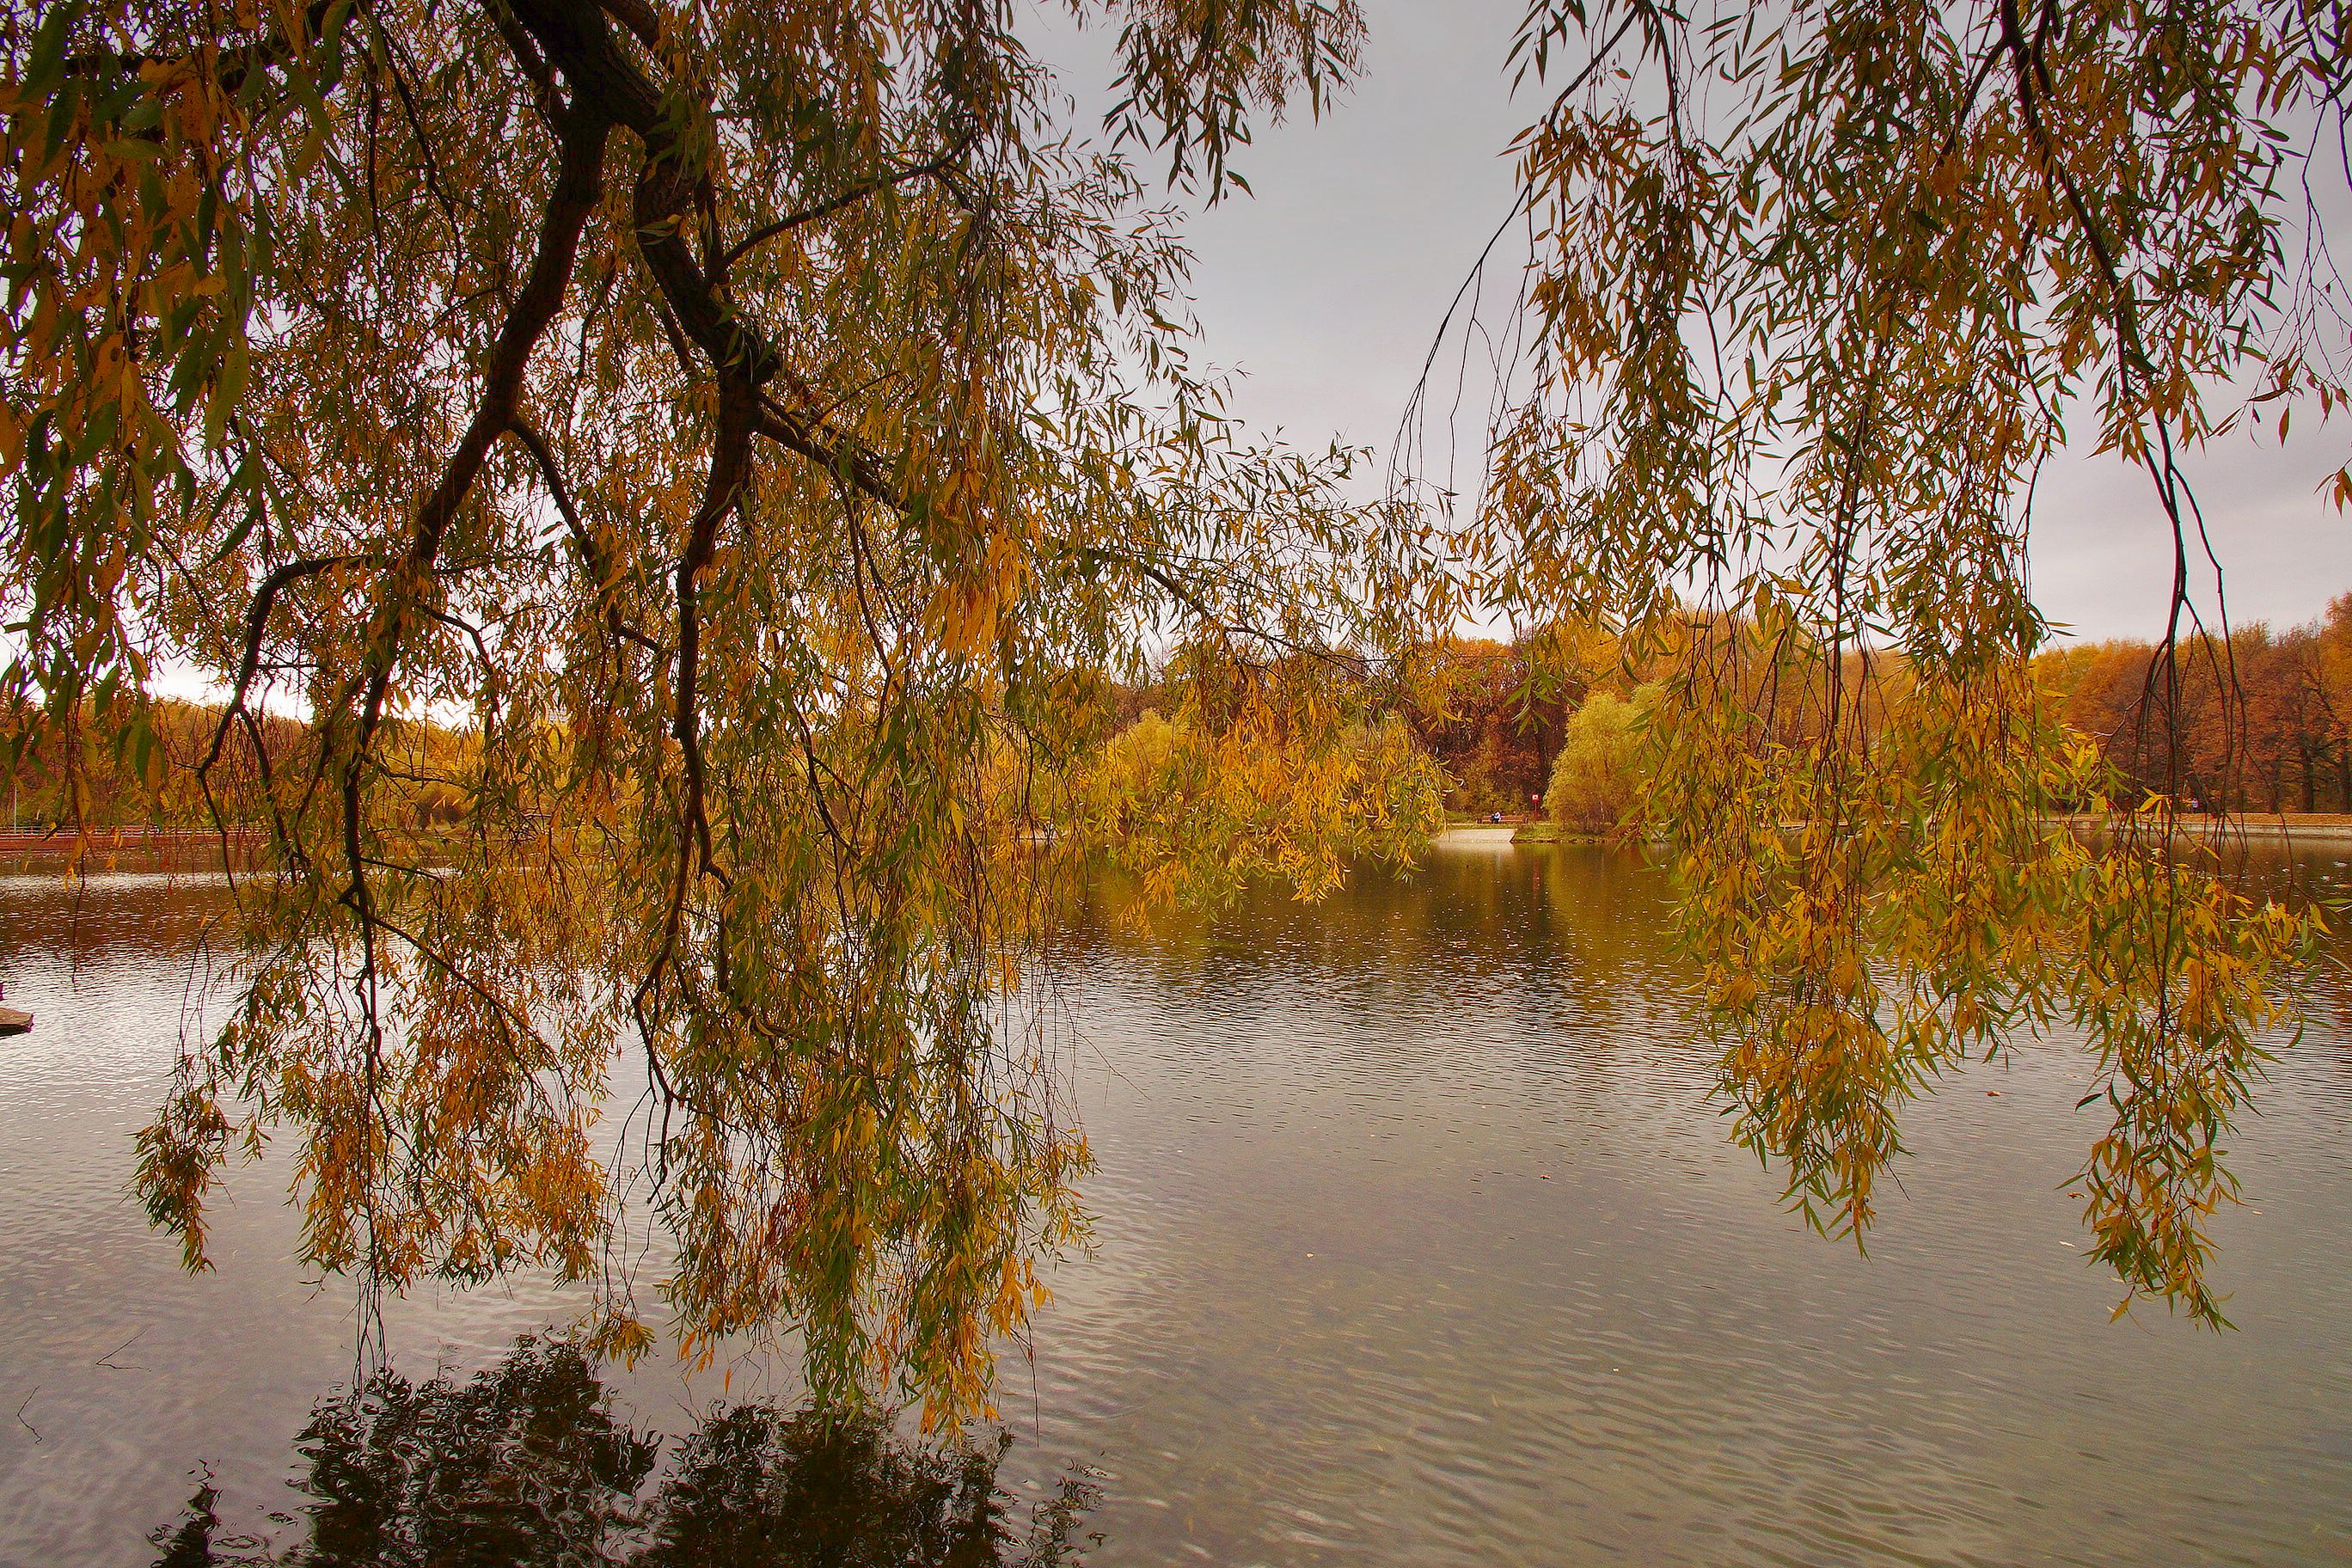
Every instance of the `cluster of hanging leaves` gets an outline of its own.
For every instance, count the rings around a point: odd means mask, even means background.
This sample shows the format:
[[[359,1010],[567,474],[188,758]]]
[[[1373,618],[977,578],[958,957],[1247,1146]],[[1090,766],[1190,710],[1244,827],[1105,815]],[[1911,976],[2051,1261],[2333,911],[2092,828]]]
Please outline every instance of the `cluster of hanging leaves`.
[[[1631,657],[1664,677],[1652,720],[1648,821],[1678,844],[1684,933],[1705,968],[1738,1137],[1783,1166],[1791,1200],[1823,1227],[1863,1231],[1899,1138],[1900,1108],[1954,1065],[2033,1035],[2081,1032],[2107,1123],[2082,1173],[2096,1253],[2128,1289],[2218,1322],[2206,1225],[2233,1189],[2221,1155],[2267,1048],[2293,1029],[2289,984],[2313,923],[2229,886],[2175,840],[2180,784],[2129,798],[2050,713],[2025,665],[2048,631],[2028,592],[2026,550],[2034,476],[2068,437],[2143,470],[2177,548],[2172,633],[2148,672],[2147,713],[2175,713],[2181,663],[2207,647],[2188,595],[2190,561],[2206,553],[2185,457],[2224,432],[2347,397],[2347,299],[2321,218],[2352,194],[2344,121],[2352,96],[2352,14],[2319,0],[1736,4],[1675,11],[1640,0],[1538,0],[1514,57],[1549,106],[1519,143],[1528,264],[1507,327],[1524,352],[1494,404],[1491,482],[1479,510],[1454,527],[1466,591],[1516,615],[1580,614],[1622,628]]]
[[[1181,249],[1132,163],[1139,148],[1213,198],[1251,115],[1320,100],[1354,65],[1354,7],[1318,0],[1074,3],[1077,23],[1116,25],[1125,74],[1108,151],[1069,137],[1010,0],[664,5],[641,0],[21,0],[0,10],[0,181],[8,190],[0,467],[13,502],[0,569],[15,742],[72,756],[75,727],[99,721],[149,767],[145,692],[160,664],[208,677],[227,697],[197,764],[215,820],[246,835],[226,1026],[195,1043],[140,1152],[139,1192],[198,1268],[222,1162],[290,1141],[309,1260],[387,1289],[533,1265],[594,1285],[596,1342],[634,1353],[662,1307],[690,1350],[797,1331],[818,1394],[842,1406],[901,1388],[943,1420],[985,1408],[993,1347],[1045,1298],[1038,1265],[1083,1233],[1071,1186],[1088,1152],[1055,1097],[1055,1040],[1021,995],[1078,839],[1045,819],[1099,721],[1102,691],[1182,635],[1252,658],[1250,628],[1363,637],[1370,540],[1333,493],[1349,460],[1253,448],[1228,433],[1217,384],[1186,359]],[[647,1211],[668,1239],[642,1279]]]

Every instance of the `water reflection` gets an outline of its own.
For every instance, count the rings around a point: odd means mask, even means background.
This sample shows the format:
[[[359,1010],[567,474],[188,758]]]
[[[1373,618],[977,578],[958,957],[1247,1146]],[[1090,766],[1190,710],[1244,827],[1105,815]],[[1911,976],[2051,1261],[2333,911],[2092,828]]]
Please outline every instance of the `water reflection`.
[[[564,1342],[526,1339],[494,1366],[461,1381],[446,1373],[415,1384],[386,1371],[355,1394],[321,1400],[293,1447],[308,1467],[292,1484],[308,1500],[278,1520],[305,1528],[308,1539],[280,1545],[223,1531],[220,1494],[207,1476],[175,1522],[153,1533],[157,1568],[454,1568],[476,1564],[526,1568],[605,1564],[644,1568],[1047,1568],[1080,1562],[1081,1523],[1097,1496],[1090,1479],[1073,1474],[1016,1534],[1013,1500],[997,1483],[1010,1436],[945,1450],[905,1438],[877,1418],[826,1423],[811,1411],[746,1403],[720,1408],[675,1444],[626,1424],[583,1355]]]
[[[191,1279],[124,1194],[131,1136],[162,1093],[220,888],[196,880],[0,879],[0,976],[42,1022],[0,1055],[0,1563],[814,1563],[1054,1562],[1104,1533],[1089,1561],[1360,1568],[1824,1563],[2352,1563],[2352,999],[2340,961],[2315,980],[2308,1033],[2276,1065],[2231,1150],[2250,1200],[2213,1220],[2238,1333],[2210,1335],[2151,1313],[2111,1324],[2112,1281],[2086,1263],[2068,1179],[2096,1131],[2079,1037],[2065,1031],[1946,1080],[1906,1118],[1912,1150],[1868,1258],[1814,1238],[1776,1205],[1776,1178],[1730,1144],[1707,1094],[1714,1057],[1690,1032],[1682,962],[1661,936],[1669,891],[1656,864],[1580,847],[1444,849],[1411,878],[1368,873],[1315,907],[1263,889],[1213,919],[1077,932],[1066,981],[1071,1081],[1097,1152],[1096,1251],[1054,1279],[1056,1300],[1001,1393],[1020,1441],[970,1463],[870,1429],[826,1440],[791,1416],[803,1394],[788,1358],[702,1373],[660,1352],[633,1369],[515,1369],[516,1337],[572,1320],[578,1295],[539,1277],[390,1304],[394,1365],[409,1379],[320,1405],[318,1390],[348,1375],[357,1330],[348,1285],[301,1277],[282,1160],[229,1172],[216,1274]],[[2352,868],[2313,856],[2263,871],[2338,896]],[[1053,1508],[1070,1476],[1099,1478],[1103,1495]]]

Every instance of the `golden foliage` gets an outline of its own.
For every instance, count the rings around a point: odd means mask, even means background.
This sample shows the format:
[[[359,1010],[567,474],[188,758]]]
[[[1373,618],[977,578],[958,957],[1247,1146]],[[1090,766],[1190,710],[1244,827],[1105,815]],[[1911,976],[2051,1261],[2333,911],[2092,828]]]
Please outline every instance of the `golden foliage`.
[[[1647,741],[1646,824],[1677,846],[1685,938],[1709,973],[1740,1135],[1787,1170],[1791,1197],[1822,1224],[1862,1231],[1898,1140],[1899,1108],[1949,1063],[2061,1018],[2084,1028],[2109,1122],[2087,1164],[2096,1250],[2129,1287],[2217,1321],[2200,1220],[2229,1191],[2220,1138],[2292,1016],[2282,1009],[2309,918],[2231,890],[2173,840],[2183,757],[2135,794],[2051,716],[2027,668],[2047,632],[2027,586],[2033,479],[2068,431],[2142,470],[2185,573],[2203,546],[2187,463],[2200,443],[2298,404],[2332,414],[2346,401],[2347,298],[2313,205],[2343,193],[2347,38],[2341,8],[2233,4],[1953,6],[1822,0],[1671,11],[1637,0],[1532,5],[1514,57],[1553,96],[1518,143],[1529,258],[1521,317],[1486,329],[1529,349],[1500,395],[1488,482],[1474,512],[1429,497],[1480,609],[1499,617],[1574,617],[1620,630],[1628,664],[1661,683]],[[2180,720],[2194,627],[2181,598],[2152,676],[2159,730]],[[2114,819],[2093,840],[2048,818],[2078,806]]]
[[[1080,832],[1143,881],[1142,909],[1176,903],[1213,904],[1231,899],[1252,877],[1279,877],[1305,899],[1316,899],[1341,885],[1351,861],[1371,859],[1409,866],[1444,824],[1441,773],[1397,717],[1304,729],[1295,716],[1253,710],[1244,721],[1212,733],[1181,718],[1173,723],[1150,709],[1105,746],[1080,786]],[[1199,853],[1203,845],[1232,845],[1232,853],[1209,859]]]
[[[1636,702],[1607,691],[1597,691],[1586,699],[1568,722],[1544,800],[1546,814],[1556,825],[1580,832],[1601,834],[1617,827],[1633,803],[1638,792],[1641,713]]]

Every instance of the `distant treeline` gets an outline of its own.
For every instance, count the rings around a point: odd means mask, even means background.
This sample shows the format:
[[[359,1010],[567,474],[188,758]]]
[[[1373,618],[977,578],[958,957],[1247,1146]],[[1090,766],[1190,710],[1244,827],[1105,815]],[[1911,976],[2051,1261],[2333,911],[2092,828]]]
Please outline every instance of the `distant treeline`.
[[[2034,658],[2034,676],[2069,726],[2098,745],[2131,788],[2174,793],[2202,809],[2352,812],[2352,594],[2344,595],[2315,623],[2278,632],[2260,622],[2215,637],[2183,637],[2168,669],[2156,643],[2121,639],[2056,647]],[[1527,813],[1546,807],[1570,825],[1592,825],[1592,812],[1560,804],[1582,794],[1604,810],[1629,793],[1609,781],[1632,764],[1624,738],[1638,698],[1658,700],[1605,631],[1559,625],[1509,640],[1458,635],[1422,644],[1371,675],[1338,661],[1290,660],[1289,682],[1317,688],[1358,722],[1400,721],[1418,750],[1442,769],[1444,807],[1454,814]],[[211,819],[194,767],[213,748],[219,710],[165,699],[151,704],[142,725],[90,716],[64,742],[52,731],[40,750],[18,747],[24,718],[0,711],[0,749],[16,819],[26,826],[208,825]],[[424,832],[467,819],[467,795],[457,784],[478,742],[468,732],[411,721],[400,726],[415,767],[399,781],[408,826]],[[265,714],[219,752],[214,794],[232,816],[258,797],[249,776],[257,750],[286,758],[299,752],[299,721]],[[1106,742],[1144,717],[1202,706],[1203,676],[1181,653],[1159,678],[1118,689],[1107,706]],[[64,767],[63,744],[74,747],[79,770]]]
[[[2260,622],[2215,636],[2183,635],[2168,662],[2156,643],[2124,639],[2056,646],[2035,658],[2032,672],[2063,722],[2102,749],[2129,790],[2176,794],[2195,808],[2352,813],[2352,594],[2345,594],[2316,622],[2278,632]],[[1508,641],[1464,636],[1439,639],[1411,650],[1385,680],[1358,682],[1327,674],[1329,684],[1352,687],[1347,703],[1369,721],[1394,715],[1445,773],[1444,805],[1453,813],[1526,813],[1539,803],[1567,826],[1589,826],[1633,793],[1624,773],[1638,751],[1625,740],[1639,704],[1670,700],[1665,668],[1636,668],[1605,630],[1559,625]],[[1758,710],[1785,741],[1806,734],[1819,715],[1776,678],[1778,701],[1758,695]],[[1906,686],[1899,658],[1878,659],[1879,688],[1864,702],[1882,702]],[[1130,713],[1168,697],[1141,688],[1128,697]],[[1848,659],[1848,689],[1859,691],[1859,665]]]
[[[215,806],[230,825],[254,826],[257,755],[284,760],[297,757],[305,731],[299,721],[262,711],[241,719],[212,756],[222,714],[218,707],[160,698],[141,710],[119,700],[113,713],[89,711],[65,731],[34,730],[24,712],[0,710],[0,781],[6,790],[0,826],[111,827],[147,824],[190,827],[213,826]],[[423,829],[464,820],[467,811],[464,791],[447,780],[479,745],[467,731],[394,720],[404,760],[426,764],[393,782],[402,794],[407,826]],[[197,767],[210,756],[211,802]]]
[[[2039,655],[2034,669],[2071,727],[2097,742],[2127,781],[2147,791],[2176,793],[2203,807],[2263,811],[2352,812],[2352,593],[2336,598],[2319,621],[2279,633],[2258,622],[2222,637],[2186,638],[2178,644],[2170,672],[2158,660],[2158,644],[2123,640],[2062,647]]]
[[[2352,593],[2336,598],[2319,621],[2281,631],[2258,622],[2226,636],[2183,636],[2167,662],[2158,643],[2123,639],[2054,647],[2034,658],[2034,675],[2066,725],[2098,745],[2131,790],[2175,794],[2196,808],[2271,812],[2352,812]],[[1552,795],[1551,814],[1573,826],[1580,812],[1562,808],[1560,792],[1625,763],[1632,752],[1618,742],[1633,711],[1623,700],[1639,692],[1656,700],[1663,689],[1635,684],[1661,671],[1626,668],[1614,642],[1598,631],[1575,636],[1556,630],[1516,642],[1453,638],[1421,650],[1422,678],[1401,685],[1396,708],[1418,741],[1447,771],[1446,805],[1454,812],[1526,811],[1536,795]],[[1901,685],[1890,660],[1880,670]]]
[[[1363,723],[1400,721],[1420,751],[1441,765],[1445,778],[1444,804],[1451,813],[1484,815],[1495,811],[1523,815],[1538,809],[1573,715],[1597,691],[1624,692],[1631,684],[1615,639],[1599,630],[1559,626],[1507,641],[1466,635],[1422,643],[1375,670],[1358,670],[1344,660],[1289,659],[1267,679],[1273,687],[1311,688],[1337,710]],[[1119,722],[1130,725],[1149,710],[1164,714],[1205,706],[1196,654],[1179,653],[1159,679],[1124,689],[1115,704]]]

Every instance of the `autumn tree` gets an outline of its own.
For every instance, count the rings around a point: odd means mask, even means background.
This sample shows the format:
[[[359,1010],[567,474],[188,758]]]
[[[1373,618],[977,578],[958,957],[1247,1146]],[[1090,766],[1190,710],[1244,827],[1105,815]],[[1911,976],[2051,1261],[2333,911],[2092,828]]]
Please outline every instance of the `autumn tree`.
[[[1213,727],[1194,710],[1180,710],[1172,720],[1149,709],[1086,762],[1071,829],[1142,879],[1146,910],[1180,902],[1195,908],[1227,903],[1252,878],[1278,877],[1309,898],[1339,887],[1353,862],[1374,860],[1407,866],[1444,824],[1441,772],[1395,715],[1349,721],[1333,739],[1313,725],[1302,735],[1286,710],[1275,709],[1238,726]],[[1230,852],[1205,859],[1196,853],[1202,845],[1230,845]]]
[[[1640,710],[1635,702],[1604,690],[1591,694],[1569,720],[1543,799],[1547,816],[1558,826],[1581,833],[1603,833],[1617,827],[1635,800],[1638,788]]]
[[[1448,771],[1447,806],[1455,811],[1483,814],[1492,810],[1523,811],[1532,790],[1540,790],[1543,769],[1557,743],[1562,709],[1557,698],[1536,689],[1527,659],[1518,647],[1490,638],[1448,636],[1413,650],[1412,681],[1402,709],[1417,740]]]
[[[1180,247],[1137,159],[1213,199],[1250,115],[1315,103],[1352,68],[1359,21],[1348,4],[1076,5],[1074,18],[1117,29],[1121,95],[1108,148],[1063,135],[1053,79],[993,0],[672,7],[642,0],[315,1],[47,0],[0,11],[9,293],[0,337],[0,462],[13,494],[1,590],[13,632],[5,675],[26,750],[86,720],[144,754],[160,661],[208,675],[226,695],[194,770],[218,816],[267,827],[271,873],[241,881],[232,1021],[191,1054],[140,1152],[139,1191],[200,1267],[221,1163],[274,1135],[292,1140],[307,1261],[387,1289],[536,1264],[595,1286],[595,1342],[632,1352],[665,1306],[691,1352],[727,1335],[800,1335],[818,1393],[840,1405],[898,1385],[946,1417],[985,1404],[992,1347],[1044,1295],[1035,1264],[1076,1236],[1085,1142],[1056,1100],[1050,1037],[1003,1020],[1034,962],[1065,839],[1038,827],[1112,678],[1142,669],[1175,627],[1243,663],[1372,635],[1376,543],[1329,490],[1346,460],[1254,449],[1234,437],[1185,355]],[[635,1279],[622,1229],[631,1196],[648,1200],[677,1247],[666,1278]],[[646,1103],[625,1100],[625,1032],[651,1078]],[[426,721],[464,731],[462,748],[417,745]]]
[[[1702,965],[1739,1137],[1786,1172],[1790,1200],[1824,1227],[1861,1232],[1900,1142],[1903,1105],[1967,1058],[1997,1055],[2060,1019],[2082,1031],[2105,1120],[2081,1173],[2094,1248],[2128,1289],[2217,1319],[2206,1269],[2208,1216],[2232,1192],[2221,1143],[2250,1089],[2308,921],[2229,889],[2175,847],[2169,816],[2190,788],[2175,747],[2150,805],[2049,712],[2028,667],[2048,631],[2027,584],[2034,476],[2069,441],[2133,466],[2174,541],[2173,625],[2153,671],[2161,724],[2179,721],[2190,660],[2226,637],[2196,620],[2189,572],[2208,552],[2193,483],[2199,447],[2223,432],[2338,410],[2347,395],[2347,298],[2319,218],[2351,185],[2352,38],[2344,9],[2319,4],[1816,0],[1670,10],[1642,0],[1534,0],[1512,58],[1545,106],[1519,143],[1520,196],[1447,328],[1527,347],[1495,389],[1490,476],[1473,501],[1426,491],[1472,605],[1494,617],[1567,616],[1622,628],[1630,656],[1670,664],[1652,727],[1647,815],[1677,845],[1683,930]],[[1424,383],[1406,454],[1428,447],[1458,389]],[[2087,842],[2053,817],[2063,805],[2121,807],[2116,835]],[[2352,466],[2329,487],[2352,500]]]
[[[2066,725],[2097,746],[2121,783],[2146,797],[2177,780],[2189,804],[2221,811],[2352,810],[2347,786],[2345,703],[2341,668],[2346,616],[2333,608],[2326,622],[2275,633],[2263,623],[2235,629],[2227,638],[2190,637],[2169,657],[2157,645],[2127,640],[2074,646],[2037,655],[2033,668]]]
[[[2325,758],[2335,784],[2337,809],[2352,812],[2352,593],[2332,599],[2317,634],[2305,677],[2320,756]]]

